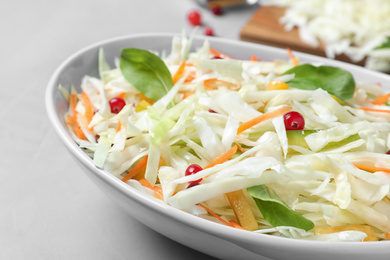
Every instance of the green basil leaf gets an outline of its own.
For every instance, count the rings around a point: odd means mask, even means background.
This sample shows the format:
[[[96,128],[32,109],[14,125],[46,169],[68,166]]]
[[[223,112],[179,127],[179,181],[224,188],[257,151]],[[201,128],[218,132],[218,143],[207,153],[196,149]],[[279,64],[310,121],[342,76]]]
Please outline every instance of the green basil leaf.
[[[342,100],[347,100],[352,98],[355,90],[355,82],[353,76],[348,72],[342,69],[336,67],[326,66],[318,66],[318,67],[308,64],[304,64],[291,68],[283,74],[295,74],[295,77],[291,80],[287,82],[290,87],[307,90],[314,90],[320,88],[337,97]]]
[[[156,55],[146,50],[134,48],[125,48],[127,49],[122,49],[120,59],[120,69],[125,79],[146,96],[152,100],[156,101],[167,94],[174,84],[172,79],[172,75],[164,62]]]
[[[383,43],[379,46],[374,49],[379,49],[390,48],[390,37],[388,37],[386,42]]]
[[[275,227],[280,226],[290,226],[303,229],[307,231],[314,228],[313,222],[307,219],[301,215],[289,208],[280,198],[274,190],[270,188],[265,185],[257,185],[259,186],[254,186],[247,189],[249,193],[255,200],[256,204],[263,216],[266,221]]]

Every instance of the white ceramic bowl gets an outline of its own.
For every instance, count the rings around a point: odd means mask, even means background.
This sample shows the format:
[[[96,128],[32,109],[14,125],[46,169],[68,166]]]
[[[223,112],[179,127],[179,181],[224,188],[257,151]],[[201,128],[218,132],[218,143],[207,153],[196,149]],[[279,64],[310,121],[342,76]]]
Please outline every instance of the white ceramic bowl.
[[[46,104],[48,115],[55,130],[64,144],[89,177],[116,203],[133,217],[154,230],[176,241],[194,249],[221,259],[296,259],[303,260],[354,259],[390,259],[390,242],[319,242],[298,240],[259,234],[232,228],[196,217],[144,196],[107,172],[96,168],[91,160],[75,143],[71,138],[65,126],[63,118],[68,106],[58,89],[59,84],[67,88],[73,84],[78,87],[84,75],[98,76],[98,48],[104,48],[107,61],[112,61],[120,55],[121,48],[132,47],[169,52],[173,35],[159,33],[127,36],[108,40],[90,46],[76,53],[63,62],[55,72],[49,82],[46,93]],[[251,43],[215,38],[209,38],[211,46],[233,57],[247,60],[253,54],[264,60],[289,59],[286,50]],[[341,67],[351,72],[357,81],[380,82],[385,86],[390,86],[390,76],[367,70],[361,67],[301,53],[295,53],[303,61],[331,65]],[[201,46],[205,38],[196,36],[192,44],[194,48]]]

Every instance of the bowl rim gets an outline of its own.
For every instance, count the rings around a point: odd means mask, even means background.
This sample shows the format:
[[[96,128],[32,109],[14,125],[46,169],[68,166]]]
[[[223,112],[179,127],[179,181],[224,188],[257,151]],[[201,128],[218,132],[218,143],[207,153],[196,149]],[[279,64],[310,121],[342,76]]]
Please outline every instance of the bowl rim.
[[[68,65],[75,59],[86,52],[99,46],[113,43],[118,41],[142,38],[159,37],[168,37],[172,38],[181,34],[175,33],[169,33],[160,32],[156,33],[144,33],[125,35],[104,40],[91,44],[77,51],[60,63],[50,78],[47,85],[45,95],[45,104],[48,117],[57,134],[66,147],[75,156],[98,177],[117,189],[126,196],[147,207],[162,214],[166,215],[174,220],[217,237],[222,237],[245,248],[245,245],[253,245],[272,246],[277,245],[282,251],[282,248],[294,248],[298,250],[304,249],[308,247],[314,247],[321,249],[339,249],[351,248],[355,250],[375,250],[384,248],[389,246],[390,241],[381,241],[365,243],[357,242],[347,242],[347,243],[327,241],[315,241],[289,238],[257,233],[233,228],[198,217],[163,203],[155,199],[145,196],[107,171],[97,168],[90,157],[80,149],[67,132],[58,116],[57,117],[54,95],[58,88],[56,84],[57,79]],[[203,36],[194,36],[194,39],[204,40],[207,39],[211,42],[227,43],[243,47],[248,46],[252,46],[264,50],[280,51],[282,49],[275,47],[254,43],[222,38],[214,38]],[[313,60],[329,63],[329,59],[308,54],[294,51],[296,56],[305,60]],[[339,61],[331,60],[333,64],[358,70],[367,71],[365,69],[353,64],[349,64]],[[380,77],[387,77],[390,82],[390,76],[380,72],[370,71],[371,74]]]

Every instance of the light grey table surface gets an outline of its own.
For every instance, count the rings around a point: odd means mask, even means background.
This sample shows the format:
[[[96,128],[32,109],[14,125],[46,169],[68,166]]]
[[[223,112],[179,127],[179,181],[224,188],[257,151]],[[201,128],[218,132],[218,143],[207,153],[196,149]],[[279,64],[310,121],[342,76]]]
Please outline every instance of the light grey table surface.
[[[0,49],[0,231],[0,259],[12,260],[27,259],[31,260],[42,259],[159,259],[215,259],[168,239],[136,221],[109,200],[84,174],[60,141],[49,122],[46,114],[44,100],[46,86],[51,75],[59,64],[70,55],[82,48],[99,41],[118,36],[148,32],[180,32],[184,29],[191,33],[191,28],[186,19],[186,12],[197,7],[202,13],[205,24],[212,26],[217,36],[232,39],[239,39],[239,31],[258,7],[230,9],[221,16],[216,17],[190,0],[52,0],[5,0],[0,2],[0,30],[1,34]]]

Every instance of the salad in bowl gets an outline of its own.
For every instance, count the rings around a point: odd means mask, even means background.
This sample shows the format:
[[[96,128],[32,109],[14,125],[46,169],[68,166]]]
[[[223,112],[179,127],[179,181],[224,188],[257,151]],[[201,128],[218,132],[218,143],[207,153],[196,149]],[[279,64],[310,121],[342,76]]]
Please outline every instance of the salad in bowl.
[[[289,50],[290,59],[265,61],[253,55],[244,60],[232,57],[213,48],[207,40],[197,49],[191,49],[192,39],[184,36],[174,36],[171,48],[164,53],[136,48],[124,48],[112,68],[106,60],[103,47],[98,54],[99,77],[84,75],[78,92],[73,85],[70,91],[58,86],[70,104],[64,119],[73,139],[92,159],[96,167],[106,170],[133,188],[166,204],[189,213],[233,228],[244,229],[253,232],[299,239],[327,241],[373,241],[390,240],[390,110],[388,102],[390,95],[378,82],[357,82],[349,72],[340,68],[318,64],[303,63]]]
[[[388,259],[389,227],[389,146],[389,93],[386,89],[390,81],[389,76],[349,64],[273,47],[224,39],[170,34],[144,34],[116,38],[94,44],[72,55],[60,65],[51,78],[46,93],[46,104],[49,118],[59,136],[86,174],[123,209],[143,224],[180,243],[220,259],[323,259],[335,258],[354,259],[361,257],[375,259]]]

